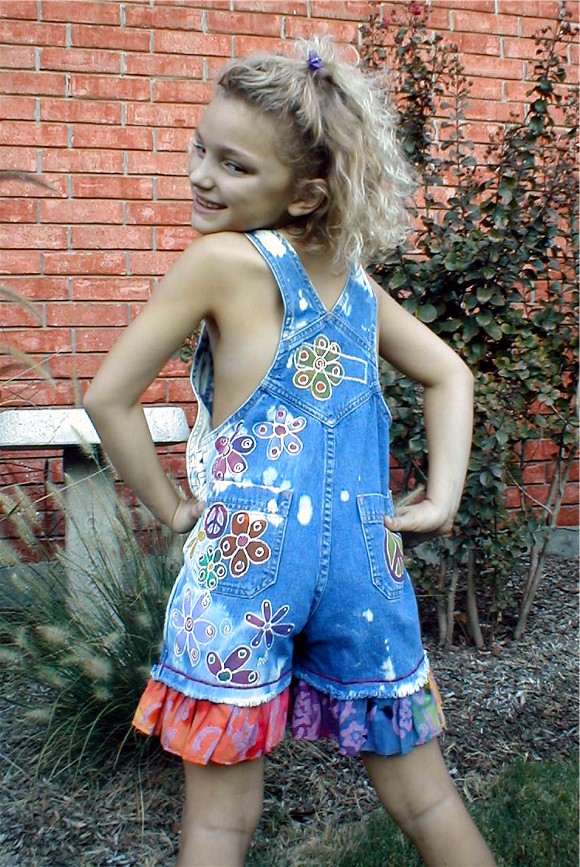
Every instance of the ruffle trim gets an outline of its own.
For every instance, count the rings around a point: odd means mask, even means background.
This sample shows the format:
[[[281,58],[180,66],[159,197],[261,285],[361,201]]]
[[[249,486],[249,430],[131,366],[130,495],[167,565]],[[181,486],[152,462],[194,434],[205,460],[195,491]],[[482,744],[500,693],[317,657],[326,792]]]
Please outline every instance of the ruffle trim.
[[[229,765],[256,758],[269,753],[283,740],[287,723],[293,738],[314,741],[327,738],[336,742],[342,755],[357,756],[363,751],[387,755],[406,754],[415,747],[440,735],[445,724],[440,696],[433,675],[429,674],[427,684],[408,696],[388,699],[367,698],[350,700],[336,699],[299,679],[273,699],[258,706],[243,707],[190,698],[160,682],[150,679],[138,706],[133,722],[134,727],[145,735],[159,735],[163,749],[196,764],[215,763]]]
[[[382,755],[402,755],[440,735],[445,724],[441,700],[433,675],[429,673],[426,685],[409,695],[397,698],[369,698],[346,700],[333,698],[301,680],[295,682],[293,690],[290,725],[293,738],[313,741],[325,738],[335,741],[343,755],[356,756],[363,752],[370,752]]]
[[[190,698],[160,682],[150,679],[138,705],[133,721],[133,726],[144,734],[159,736],[163,749],[180,756],[186,761],[198,764],[215,763],[229,765],[256,758],[272,751],[284,738],[289,703],[290,687],[267,703],[250,707],[243,707]]]

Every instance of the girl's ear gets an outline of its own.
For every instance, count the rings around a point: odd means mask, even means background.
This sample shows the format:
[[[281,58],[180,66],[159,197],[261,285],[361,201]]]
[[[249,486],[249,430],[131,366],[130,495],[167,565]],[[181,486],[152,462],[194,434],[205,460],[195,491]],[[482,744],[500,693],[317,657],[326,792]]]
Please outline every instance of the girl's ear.
[[[304,180],[299,183],[295,199],[288,207],[288,212],[291,216],[296,217],[305,216],[326,205],[328,201],[328,186],[325,179],[318,178]]]

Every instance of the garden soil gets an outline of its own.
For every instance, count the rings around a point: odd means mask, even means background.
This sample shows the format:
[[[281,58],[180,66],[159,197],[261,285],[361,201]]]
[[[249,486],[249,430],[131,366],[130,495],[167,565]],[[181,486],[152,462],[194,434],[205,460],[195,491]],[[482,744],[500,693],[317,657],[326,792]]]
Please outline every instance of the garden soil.
[[[426,632],[426,642],[444,703],[448,726],[441,745],[452,777],[467,802],[484,798],[498,772],[517,757],[534,760],[569,760],[578,748],[578,561],[551,556],[521,643],[512,640],[514,622],[505,622],[491,630],[491,618],[480,612],[487,648],[479,651],[469,646],[460,615],[457,620],[454,648],[446,653],[436,648],[436,636]],[[47,770],[35,775],[35,751],[40,743],[25,732],[13,702],[16,684],[4,671],[0,707],[0,864],[5,867],[166,867],[173,863],[178,841],[182,784],[180,762],[153,749],[108,771],[105,777],[81,770],[73,780],[68,775],[51,776]],[[360,820],[378,805],[358,761],[341,757],[331,743],[310,744],[286,742],[267,760],[264,816],[249,861],[274,867],[316,867],[316,841],[337,826]]]

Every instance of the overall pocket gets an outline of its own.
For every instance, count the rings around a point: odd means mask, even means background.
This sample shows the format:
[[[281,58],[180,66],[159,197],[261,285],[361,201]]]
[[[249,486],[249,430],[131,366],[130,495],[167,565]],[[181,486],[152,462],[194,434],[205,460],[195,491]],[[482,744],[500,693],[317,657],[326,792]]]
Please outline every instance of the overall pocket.
[[[402,595],[406,571],[400,534],[389,531],[383,524],[384,515],[392,516],[394,512],[391,493],[387,496],[380,494],[357,495],[357,502],[371,573],[372,583],[388,600],[398,600]]]
[[[281,552],[292,495],[291,491],[274,491],[265,487],[232,483],[222,492],[209,500],[201,517],[185,548],[185,553],[192,575],[200,588],[212,594],[242,597],[252,597],[263,591],[276,581]]]

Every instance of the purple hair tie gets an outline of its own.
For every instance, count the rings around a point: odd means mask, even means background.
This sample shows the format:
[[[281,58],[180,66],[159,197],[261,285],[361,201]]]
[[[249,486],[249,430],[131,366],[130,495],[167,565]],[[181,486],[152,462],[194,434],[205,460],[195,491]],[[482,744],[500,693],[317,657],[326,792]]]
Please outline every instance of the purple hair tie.
[[[308,68],[310,72],[314,72],[323,68],[324,68],[324,63],[318,54],[314,51],[310,51],[308,57]]]

